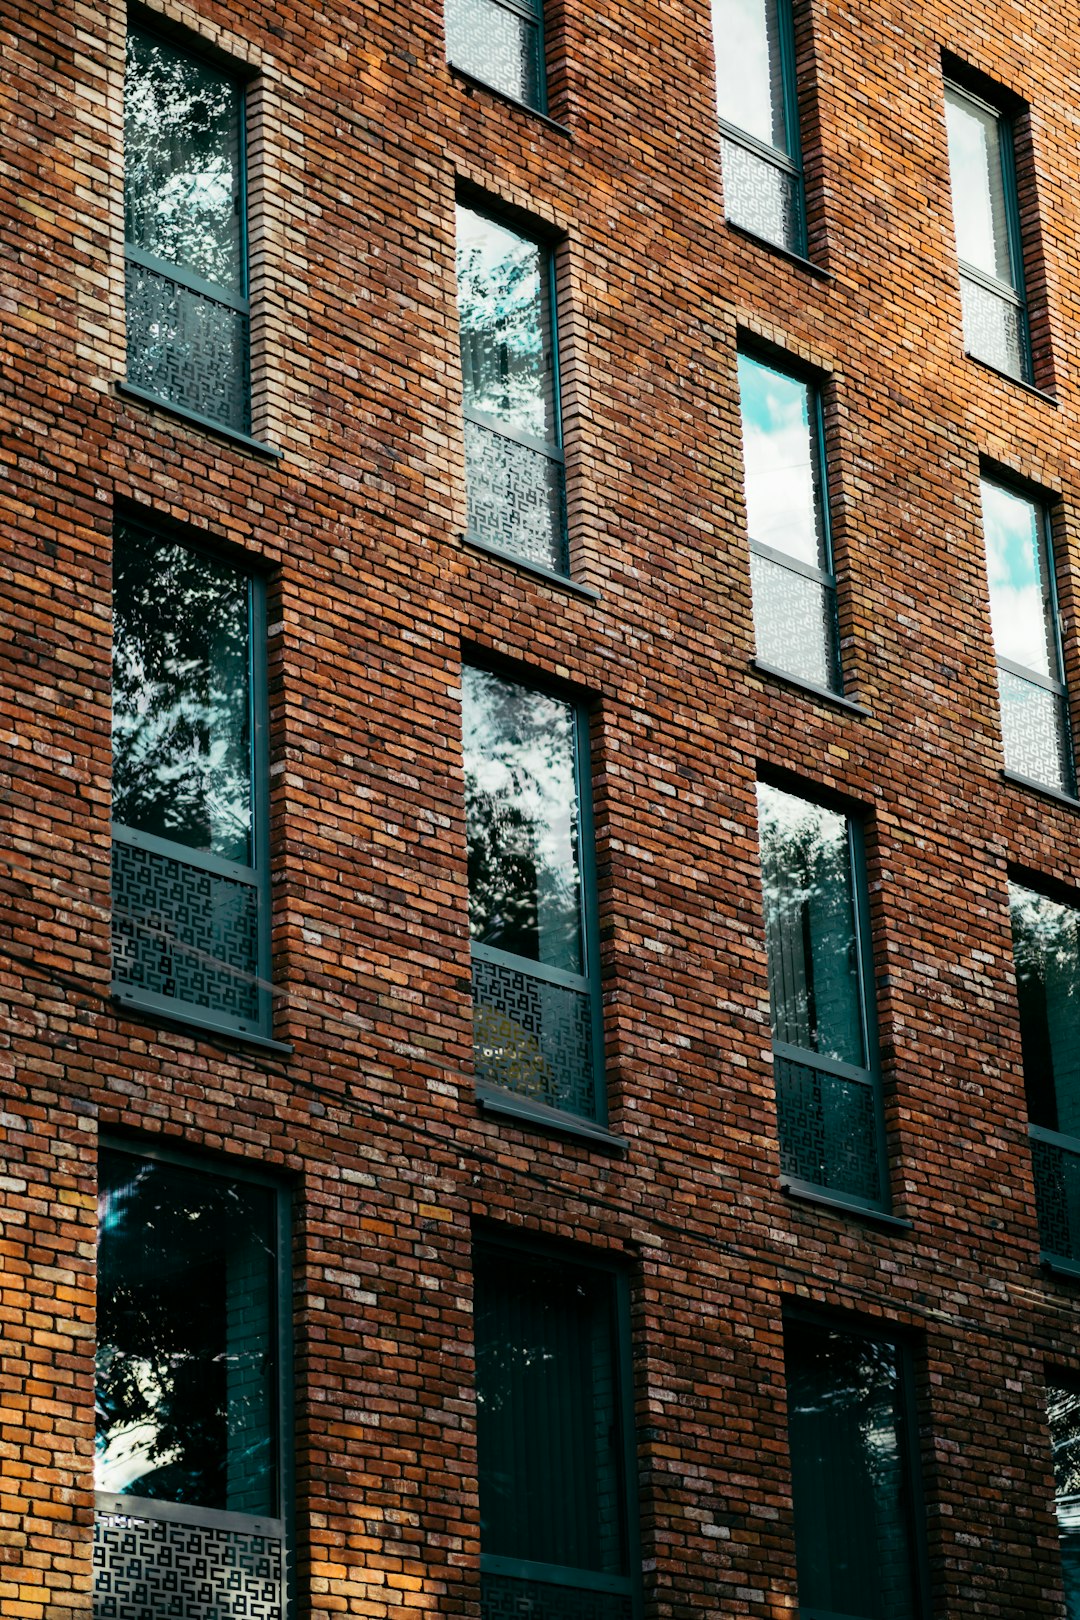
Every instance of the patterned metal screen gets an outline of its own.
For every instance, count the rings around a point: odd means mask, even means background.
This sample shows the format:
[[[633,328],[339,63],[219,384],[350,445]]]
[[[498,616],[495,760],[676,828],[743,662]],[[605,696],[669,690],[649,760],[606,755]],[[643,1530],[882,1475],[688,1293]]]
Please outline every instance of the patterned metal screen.
[[[95,1517],[93,1620],[282,1620],[285,1613],[285,1566],[283,1541],[277,1536],[99,1511]]]
[[[801,175],[786,165],[776,162],[748,147],[726,138],[721,141],[725,211],[730,221],[755,235],[800,255],[804,248],[803,190]]]
[[[472,978],[474,1013],[474,1058],[478,1080],[583,1117],[596,1118],[596,1105],[591,996],[586,992],[550,982],[527,971],[473,957]]]
[[[488,426],[467,419],[465,426],[468,520],[470,535],[533,563],[565,575],[568,571],[563,462],[533,447],[525,445]]]
[[[836,644],[835,593],[830,587],[770,558],[752,552],[751,570],[757,655],[763,661],[830,691],[839,689],[839,672]]]
[[[1018,774],[1067,794],[1073,791],[1073,771],[1065,700],[1060,694],[999,666],[998,675],[1004,748],[1007,767]]]
[[[1044,1254],[1080,1264],[1080,1143],[1073,1147],[1033,1132],[1031,1144],[1035,1182],[1040,1243]]]
[[[1026,381],[1030,374],[1030,359],[1025,311],[1015,298],[996,292],[961,272],[961,296],[965,346],[971,354],[1010,375]]]
[[[875,1085],[818,1069],[809,1064],[778,1058],[774,1060],[782,1173],[789,1177],[874,1204],[882,1203],[883,1191],[878,1138],[878,1106]]]
[[[126,274],[127,298],[127,378],[130,383],[164,401],[244,433],[250,429],[249,344],[248,317],[246,311],[129,259]]]
[[[499,0],[447,0],[445,20],[448,58],[453,65],[498,90],[541,111],[544,107],[544,81],[539,6],[530,4],[504,4]]]
[[[632,1620],[632,1603],[630,1597],[578,1588],[485,1574],[482,1578],[481,1620]]]

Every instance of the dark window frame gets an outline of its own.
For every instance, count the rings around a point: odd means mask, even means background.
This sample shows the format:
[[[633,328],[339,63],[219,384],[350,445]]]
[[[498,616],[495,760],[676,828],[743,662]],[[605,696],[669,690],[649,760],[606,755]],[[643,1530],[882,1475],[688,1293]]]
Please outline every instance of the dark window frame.
[[[721,147],[726,140],[788,176],[797,189],[799,226],[796,240],[792,243],[779,242],[764,236],[730,216],[726,186],[724,190],[725,222],[772,247],[803,261],[808,253],[808,235],[806,181],[798,92],[797,55],[793,0],[769,0],[776,6],[778,43],[780,59],[782,106],[790,151],[786,152],[763,141],[729,121],[718,110],[716,115]],[[723,164],[721,151],[721,176],[723,180]]]

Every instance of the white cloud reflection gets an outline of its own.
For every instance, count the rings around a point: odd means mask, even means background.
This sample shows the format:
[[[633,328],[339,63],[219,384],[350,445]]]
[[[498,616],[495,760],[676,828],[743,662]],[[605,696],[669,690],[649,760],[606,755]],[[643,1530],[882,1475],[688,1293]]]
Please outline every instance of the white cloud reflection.
[[[1033,502],[985,479],[981,486],[993,633],[997,655],[1043,676],[1058,678],[1058,669],[1044,571],[1045,561],[1040,531],[1040,513]]]
[[[712,0],[712,18],[717,80],[717,98],[720,115],[730,124],[751,134],[767,144],[786,151],[776,0]]]
[[[738,361],[743,433],[746,497],[750,538],[813,566],[826,568],[827,562],[815,498],[812,442],[809,418],[809,390],[805,384],[744,355]]]

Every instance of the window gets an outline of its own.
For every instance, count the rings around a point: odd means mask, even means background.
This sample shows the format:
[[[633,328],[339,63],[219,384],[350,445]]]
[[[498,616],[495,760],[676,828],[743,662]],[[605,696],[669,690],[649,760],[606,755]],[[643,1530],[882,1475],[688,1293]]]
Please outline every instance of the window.
[[[1053,1374],[1047,1374],[1047,1406],[1056,1488],[1056,1507],[1059,1529],[1063,1583],[1065,1591],[1067,1620],[1080,1620],[1080,1385]]]
[[[1021,380],[1031,381],[1031,362],[1024,289],[1011,124],[997,109],[953,84],[946,83],[945,95],[951,187],[960,272],[965,347],[972,355]]]
[[[807,1620],[920,1620],[925,1614],[921,1537],[917,1531],[915,1451],[909,1357],[902,1347],[855,1332],[842,1332],[801,1322],[789,1322],[785,1328],[785,1356],[800,1615]]]
[[[806,382],[744,352],[738,358],[744,456],[744,467],[757,650],[760,661],[827,691],[841,690],[835,598],[821,455],[822,429],[819,396]]]
[[[285,1342],[281,1312],[285,1292],[278,1268],[288,1254],[284,1203],[277,1191],[242,1172],[209,1174],[164,1154],[148,1156],[108,1147],[100,1158],[96,1407],[96,1597],[102,1612],[195,1613],[213,1583],[222,1620],[257,1613],[276,1620],[284,1614],[285,1566],[284,1438]]]
[[[1080,1269],[1080,910],[1015,883],[1009,886],[1024,1078],[1033,1155],[1040,1239],[1045,1254]]]
[[[546,112],[543,13],[542,0],[446,0],[445,20],[448,58],[452,65],[506,95],[540,112]]]
[[[711,0],[725,200],[728,221],[798,256],[806,252],[806,234],[794,68],[794,45],[790,0]]]
[[[603,1120],[602,1039],[599,995],[595,993],[596,946],[587,724],[584,713],[566,700],[468,665],[463,671],[464,745],[475,1060],[478,1086],[512,1093],[583,1118]]]
[[[1043,506],[1028,497],[984,478],[981,487],[992,624],[997,664],[1006,769],[1032,782],[1071,795],[1075,788],[1054,584],[1054,569],[1047,514]]]
[[[599,1620],[630,1620],[639,1613],[634,1579],[636,1526],[628,1492],[633,1472],[625,1278],[613,1270],[503,1244],[482,1243],[475,1252],[475,1317],[478,1469],[481,1524],[482,1614],[485,1620],[526,1613],[543,1620],[586,1614]]]
[[[873,982],[866,928],[866,890],[859,828],[841,813],[807,801],[767,783],[759,783],[758,794],[764,906],[781,1163],[788,1186],[825,1191],[857,1206],[882,1210],[886,1197],[884,1138],[872,1016],[867,986]]]
[[[269,1029],[269,905],[266,854],[265,620],[261,583],[211,554],[127,520],[117,529],[114,564],[113,733],[113,991],[122,1001],[233,1033],[265,1036]]]
[[[151,400],[180,409],[208,423],[246,434],[249,430],[249,309],[247,296],[244,96],[240,85],[199,56],[136,28],[129,34],[125,91],[125,227],[128,386]]]
[[[457,274],[463,380],[469,539],[549,572],[567,575],[568,563],[555,332],[552,254],[545,246],[470,208],[459,205]]]

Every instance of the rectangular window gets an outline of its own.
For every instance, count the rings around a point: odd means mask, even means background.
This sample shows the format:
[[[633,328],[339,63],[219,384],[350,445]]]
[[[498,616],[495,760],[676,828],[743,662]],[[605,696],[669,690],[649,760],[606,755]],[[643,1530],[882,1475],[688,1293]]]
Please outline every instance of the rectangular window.
[[[246,233],[244,93],[238,82],[198,56],[138,28],[129,33],[125,87],[125,234],[128,385],[154,401],[177,407],[204,421],[246,434],[250,430],[249,339]]]
[[[1040,1239],[1044,1254],[1080,1269],[1080,910],[1014,883],[1009,886],[1024,1078],[1033,1156]]]
[[[800,1615],[811,1620],[920,1620],[925,1614],[921,1537],[917,1529],[915,1443],[909,1359],[902,1347],[855,1332],[841,1332],[798,1321],[785,1326],[785,1361]]]
[[[475,1252],[475,1318],[478,1468],[481,1526],[482,1614],[485,1620],[526,1613],[540,1617],[589,1616],[589,1620],[630,1620],[639,1613],[634,1579],[636,1526],[629,1493],[633,1467],[625,1278],[614,1270],[486,1241]]]
[[[126,1149],[106,1148],[100,1158],[96,1407],[95,1599],[100,1612],[194,1613],[213,1584],[222,1620],[257,1613],[273,1620],[283,1617],[285,1590],[284,1416],[286,1343],[281,1310],[286,1292],[279,1270],[288,1253],[284,1200],[274,1189],[242,1173],[207,1174],[167,1155],[142,1156]]]
[[[114,560],[113,734],[113,992],[123,1001],[230,1032],[261,1036],[269,1033],[269,902],[266,853],[265,613],[261,583],[213,555],[126,520],[117,527]]]
[[[1059,1375],[1047,1374],[1047,1407],[1056,1489],[1056,1509],[1059,1529],[1063,1582],[1066,1600],[1066,1620],[1080,1620],[1080,1384],[1062,1379]]]
[[[827,1192],[857,1206],[883,1210],[887,1196],[882,1112],[872,1013],[867,987],[873,982],[865,919],[867,906],[860,830],[847,816],[761,782],[758,791],[764,909],[782,1173],[790,1186]]]
[[[740,352],[738,363],[744,455],[744,468],[757,651],[760,661],[827,691],[841,690],[835,594],[823,476],[821,411],[818,393],[805,382],[751,355]]]
[[[506,95],[538,111],[546,112],[543,15],[542,0],[446,0],[445,23],[448,61],[457,68]]]
[[[1040,502],[984,478],[981,489],[992,624],[997,664],[1006,769],[1032,782],[1071,795],[1075,786],[1056,604],[1053,558],[1047,512]]]
[[[457,277],[464,406],[469,539],[537,567],[566,576],[568,561],[554,307],[553,259],[549,248],[470,208],[459,205],[457,216]]]
[[[804,201],[794,67],[794,44],[790,0],[711,0],[725,202],[728,220],[753,234],[800,256],[806,252]]]
[[[1011,123],[998,110],[954,84],[945,83],[945,101],[952,197],[960,273],[965,347],[972,355],[1021,380],[1031,381],[1031,361],[1023,275]]]
[[[596,942],[587,720],[584,712],[565,700],[472,666],[463,670],[464,748],[475,1059],[478,1085],[516,1094],[572,1115],[603,1121],[601,1008],[596,986]]]

